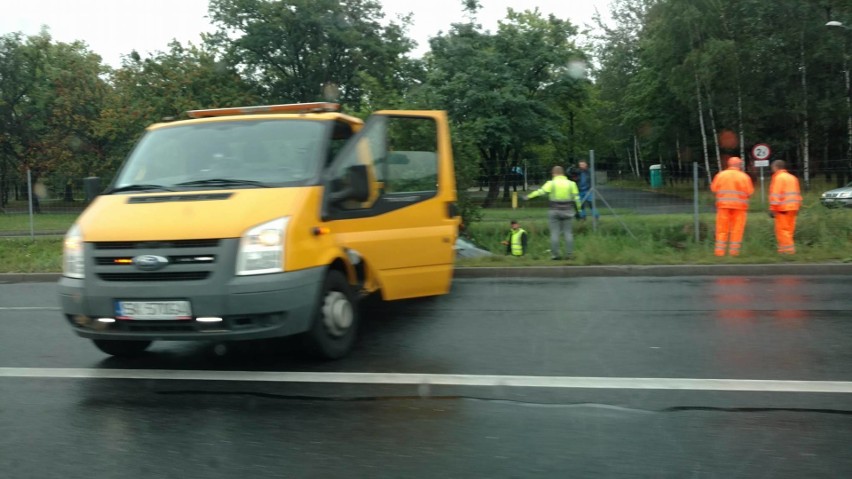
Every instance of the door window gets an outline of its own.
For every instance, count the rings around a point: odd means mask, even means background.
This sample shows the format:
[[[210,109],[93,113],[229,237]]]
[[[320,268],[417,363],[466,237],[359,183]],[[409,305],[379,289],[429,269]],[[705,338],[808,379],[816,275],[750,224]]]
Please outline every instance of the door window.
[[[426,117],[395,117],[380,115],[371,118],[360,133],[347,146],[337,158],[331,169],[332,178],[331,191],[341,191],[347,187],[346,172],[350,166],[360,164],[367,165],[371,180],[372,200],[364,203],[345,201],[335,207],[341,210],[360,210],[373,208],[394,209],[435,196],[438,188],[437,124],[434,119]],[[401,196],[411,200],[404,202],[394,201]],[[392,202],[392,207],[386,204]]]

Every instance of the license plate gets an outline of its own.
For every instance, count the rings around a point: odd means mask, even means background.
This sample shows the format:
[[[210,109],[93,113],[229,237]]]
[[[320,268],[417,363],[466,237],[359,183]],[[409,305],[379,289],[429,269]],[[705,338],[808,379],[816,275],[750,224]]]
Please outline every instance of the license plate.
[[[191,307],[189,301],[116,301],[116,318],[124,320],[185,320],[192,319]]]

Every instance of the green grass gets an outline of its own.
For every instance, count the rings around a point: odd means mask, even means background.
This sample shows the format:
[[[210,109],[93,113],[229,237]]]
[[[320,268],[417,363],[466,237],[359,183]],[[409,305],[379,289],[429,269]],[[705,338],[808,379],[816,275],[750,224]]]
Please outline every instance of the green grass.
[[[34,228],[35,232],[65,232],[73,223],[78,215],[74,214],[36,214],[34,217]],[[29,233],[30,229],[30,218],[28,214],[0,214],[0,234],[19,233]]]
[[[0,273],[23,273],[56,272],[61,271],[61,260],[62,238],[38,238],[34,241],[21,238],[0,238]]]
[[[575,223],[575,259],[569,262],[550,261],[546,208],[484,210],[484,220],[469,227],[478,243],[495,253],[493,257],[461,260],[460,266],[519,266],[568,264],[577,265],[617,265],[753,263],[852,261],[852,209],[827,209],[818,205],[806,208],[799,216],[796,235],[798,254],[792,257],[777,256],[772,222],[765,212],[751,212],[749,216],[742,255],[737,258],[716,258],[713,254],[713,242],[709,235],[713,230],[714,214],[700,215],[702,241],[696,245],[693,240],[693,217],[689,215],[619,215],[636,237],[631,237],[614,216],[602,217],[598,232],[592,232],[591,219]],[[27,238],[0,238],[0,272],[58,272],[61,268],[61,237],[37,237],[34,241]],[[504,256],[505,247],[500,244],[509,230],[509,219],[518,219],[530,235],[530,254],[521,259]],[[64,231],[74,220],[74,215],[40,215],[40,224]],[[28,230],[27,218],[16,215],[0,215],[0,231],[7,230],[12,225],[26,224],[22,229]]]
[[[701,214],[700,219],[702,242],[696,244],[693,239],[694,221],[692,215],[620,215],[619,217],[636,237],[632,237],[614,216],[602,218],[597,232],[592,232],[591,219],[574,223],[575,243],[574,259],[569,262],[555,262],[550,259],[548,230],[545,212],[531,210],[484,210],[484,221],[469,227],[478,244],[497,254],[493,257],[465,259],[459,263],[464,266],[551,265],[555,264],[598,265],[626,264],[633,265],[668,264],[762,263],[852,261],[852,209],[827,209],[819,206],[806,209],[800,214],[796,232],[797,254],[792,257],[779,257],[776,252],[773,222],[765,212],[750,212],[744,240],[743,252],[739,258],[718,258],[713,255],[714,214]],[[501,242],[509,231],[508,218],[518,219],[530,235],[529,254],[522,258],[507,257]]]
[[[528,205],[523,205],[517,209],[505,208],[490,208],[482,210],[483,214],[481,222],[500,222],[508,224],[510,220],[523,218],[526,220],[542,220],[546,222],[548,209],[546,200],[538,204]],[[607,208],[599,208],[600,214],[602,216],[631,214],[632,210],[620,209],[615,209],[611,211]]]

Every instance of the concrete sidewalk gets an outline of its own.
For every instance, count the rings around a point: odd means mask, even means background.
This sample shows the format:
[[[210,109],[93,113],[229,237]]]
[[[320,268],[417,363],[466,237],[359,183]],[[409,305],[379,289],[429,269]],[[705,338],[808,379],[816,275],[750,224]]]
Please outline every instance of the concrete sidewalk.
[[[852,275],[852,263],[826,263],[824,264],[761,264],[699,265],[644,265],[576,266],[504,267],[459,267],[455,269],[454,278],[550,278],[573,277],[643,277],[702,276],[743,276],[814,275]],[[61,275],[57,273],[2,273],[0,277],[0,284],[21,283],[41,283],[58,281]]]

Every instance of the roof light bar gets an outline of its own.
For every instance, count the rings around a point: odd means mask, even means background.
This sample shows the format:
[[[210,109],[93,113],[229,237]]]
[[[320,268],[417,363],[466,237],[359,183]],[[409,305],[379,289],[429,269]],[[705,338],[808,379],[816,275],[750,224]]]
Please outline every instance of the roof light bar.
[[[222,116],[240,115],[262,113],[300,113],[323,112],[331,112],[340,110],[340,105],[336,103],[324,102],[316,102],[312,103],[304,103],[254,106],[195,110],[187,111],[186,114],[191,118],[201,118]]]

